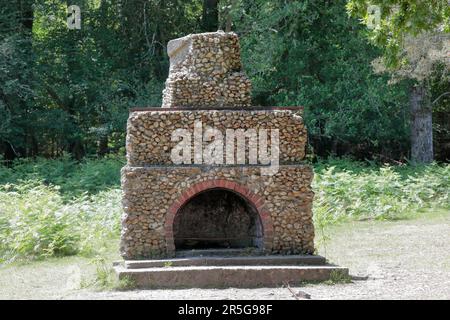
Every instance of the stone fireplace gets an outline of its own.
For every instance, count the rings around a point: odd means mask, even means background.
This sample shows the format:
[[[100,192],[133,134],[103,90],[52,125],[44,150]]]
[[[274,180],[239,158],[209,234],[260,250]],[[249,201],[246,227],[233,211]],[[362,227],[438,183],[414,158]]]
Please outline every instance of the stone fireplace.
[[[198,249],[221,248],[261,248],[263,236],[261,221],[256,209],[251,203],[234,192],[224,189],[217,188],[202,192],[187,201],[187,203],[180,208],[175,216],[173,224],[174,243],[176,249]]]
[[[168,47],[170,70],[163,96],[163,108],[131,109],[127,126],[127,164],[122,170],[123,205],[124,213],[122,221],[121,255],[128,260],[169,257],[176,255],[178,251],[215,250],[234,249],[255,254],[312,254],[314,250],[314,231],[311,208],[314,194],[311,189],[312,168],[303,162],[305,155],[306,132],[300,107],[251,107],[251,84],[242,69],[237,34],[220,32],[196,34],[170,41]]]

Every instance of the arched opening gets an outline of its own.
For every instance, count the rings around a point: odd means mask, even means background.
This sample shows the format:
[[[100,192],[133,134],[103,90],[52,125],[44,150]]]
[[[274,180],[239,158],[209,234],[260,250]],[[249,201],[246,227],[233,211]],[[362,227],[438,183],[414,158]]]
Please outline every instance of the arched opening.
[[[262,249],[264,244],[264,232],[261,220],[257,210],[249,201],[237,193],[230,190],[219,188],[215,188],[202,191],[189,199],[178,210],[173,221],[173,237],[176,250],[203,249],[257,248]]]

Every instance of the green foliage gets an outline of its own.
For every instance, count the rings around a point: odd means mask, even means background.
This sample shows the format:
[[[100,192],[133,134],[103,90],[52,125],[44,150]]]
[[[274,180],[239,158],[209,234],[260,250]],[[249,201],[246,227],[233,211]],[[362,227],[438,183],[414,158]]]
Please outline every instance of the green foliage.
[[[351,283],[352,281],[352,279],[350,275],[346,272],[342,270],[332,270],[330,274],[330,279],[324,282],[329,285],[344,284]]]
[[[22,181],[16,185],[8,184],[0,185],[0,247],[0,260],[11,260],[23,258],[41,258],[53,256],[61,256],[77,254],[90,255],[100,252],[106,247],[111,239],[117,238],[120,229],[121,201],[121,190],[106,190],[94,195],[84,195],[69,201],[64,201],[57,187],[43,185],[39,180],[33,181]]]
[[[0,167],[0,261],[28,258],[41,258],[77,254],[89,256],[101,254],[118,238],[120,229],[121,203],[121,192],[119,183],[121,159],[91,160],[78,164],[66,158],[59,160],[20,161],[12,168]],[[408,217],[424,208],[441,208],[450,209],[450,165],[408,166],[379,166],[369,163],[332,158],[315,164],[315,177],[313,183],[313,189],[315,193],[314,206],[314,219],[319,232],[328,225],[346,220],[377,219],[399,219]],[[80,192],[83,188],[82,183],[87,183],[89,192]],[[43,183],[44,177],[48,181]]]
[[[381,52],[368,44],[362,33],[363,29],[356,20],[348,17],[345,10],[345,1],[288,1],[290,2],[258,0],[253,2],[239,1],[235,11],[235,29],[242,32],[241,39],[243,54],[243,64],[253,83],[254,100],[257,104],[282,106],[291,105],[305,107],[305,118],[314,151],[323,157],[333,152],[341,154],[345,153],[362,154],[368,158],[376,158],[378,153],[388,155],[392,154],[394,158],[402,158],[401,150],[408,150],[409,128],[407,109],[407,91],[403,83],[393,86],[387,85],[387,77],[373,74],[371,63]],[[332,143],[339,145],[343,151],[332,150]]]
[[[202,2],[198,0],[172,0],[168,1],[144,0],[127,1],[115,0],[106,1],[82,0],[76,2],[82,13],[82,30],[68,30],[67,25],[67,5],[66,1],[52,0],[39,1],[25,0],[19,2],[13,1],[0,7],[0,152],[8,154],[8,158],[34,156],[59,157],[66,151],[78,160],[87,155],[123,151],[125,139],[125,125],[129,108],[137,106],[160,106],[163,86],[168,70],[168,60],[165,47],[169,40],[189,33],[201,31],[198,19],[202,12]]]
[[[32,51],[32,41],[30,37],[31,33],[30,25],[25,20],[30,16],[31,4],[32,0],[25,0],[21,2],[15,1],[10,1],[1,5],[0,10],[0,152],[2,148],[2,144],[6,144],[10,148],[13,146],[22,146],[26,144],[25,133],[30,130],[30,124],[36,120],[36,115],[34,112],[39,108],[33,103],[37,93],[34,89],[35,80],[33,74],[33,65],[34,55]],[[12,152],[20,152],[13,147]]]
[[[94,277],[95,278],[91,279],[87,277],[82,279],[81,286],[82,288],[86,288],[91,287],[100,290],[128,290],[132,289],[136,287],[135,282],[130,277],[126,276],[119,278],[111,265],[111,261],[108,260],[101,256],[96,256],[91,260],[90,264],[95,266],[95,270]]]
[[[334,163],[321,163],[316,168],[316,175],[313,185],[316,196],[314,202],[314,217],[317,224],[322,226],[350,219],[400,219],[410,216],[412,212],[425,208],[435,207],[450,208],[450,165],[439,166],[435,164],[421,167],[401,166],[396,167],[390,166],[381,167],[345,161],[334,160]]]
[[[57,0],[6,2],[0,9],[0,152],[7,159],[40,156],[58,158],[66,152],[79,161],[85,156],[124,153],[126,120],[130,106],[159,106],[169,65],[165,44],[171,39],[212,28],[208,19],[216,19],[216,1],[189,0],[77,1],[82,13],[82,30],[68,30],[66,23],[66,2]],[[402,159],[407,156],[409,132],[405,83],[387,86],[388,76],[373,75],[370,62],[384,51],[366,43],[367,29],[347,14],[346,7],[355,16],[361,18],[366,14],[366,0],[344,1],[297,0],[285,1],[259,0],[222,0],[218,6],[221,16],[220,26],[224,27],[231,16],[232,30],[241,35],[243,64],[253,83],[255,105],[303,105],[312,145],[319,156],[352,154],[360,158]],[[430,27],[442,22],[448,23],[448,6],[441,6],[447,0],[425,1],[378,1],[370,1],[383,7],[383,28],[374,32],[377,44],[388,39],[393,49],[411,20],[413,28],[422,28],[426,20]],[[386,20],[384,12],[397,3],[403,4],[394,21]],[[436,143],[447,144],[439,138]]]
[[[96,256],[91,260],[90,264],[94,265],[95,269],[94,278],[92,279],[86,277],[82,279],[81,284],[81,288],[94,288],[98,290],[119,290],[123,291],[132,289],[136,287],[135,282],[131,278],[126,276],[119,279],[119,278],[114,270],[111,265],[111,261],[109,261],[101,256]]]
[[[363,23],[367,25],[371,18],[368,11],[369,5],[375,5],[380,8],[381,18],[380,23],[378,24],[368,32],[369,39],[375,44],[383,49],[384,55],[386,59],[387,65],[392,67],[398,65],[401,59],[400,53],[405,37],[409,35],[414,36],[427,31],[433,31],[440,29],[445,32],[450,32],[450,7],[447,0],[410,0],[406,1],[402,0],[398,0],[394,1],[390,0],[348,0],[347,9],[350,14],[361,19]]]
[[[23,181],[40,181],[46,185],[53,185],[58,186],[60,192],[65,198],[69,198],[87,193],[93,194],[111,187],[115,187],[120,184],[120,169],[125,163],[124,158],[112,156],[101,159],[85,159],[79,163],[71,159],[72,158],[67,155],[56,160],[40,158],[35,160],[31,159],[19,159],[13,162],[12,167],[0,166],[0,183],[19,184]]]
[[[76,244],[79,240],[79,236],[75,232],[74,217],[60,210],[62,206],[62,201],[54,189],[32,183],[17,185],[13,190],[10,185],[5,185],[0,188],[0,212],[2,212],[0,226],[0,252],[7,257],[26,256],[31,256],[42,257],[68,255],[75,254],[77,250]]]

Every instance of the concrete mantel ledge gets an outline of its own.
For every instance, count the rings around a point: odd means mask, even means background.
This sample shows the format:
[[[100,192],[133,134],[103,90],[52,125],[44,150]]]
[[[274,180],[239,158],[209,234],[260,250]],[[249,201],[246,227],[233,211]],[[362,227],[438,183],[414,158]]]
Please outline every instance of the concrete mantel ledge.
[[[303,113],[305,107],[301,106],[289,106],[285,107],[271,106],[264,106],[240,107],[238,108],[225,106],[221,107],[217,106],[212,106],[210,107],[172,107],[168,108],[156,107],[134,107],[129,110],[130,113],[135,112],[156,111],[160,112],[183,111],[188,111],[192,112],[199,111],[235,111],[241,112],[264,111],[294,111],[298,112]]]
[[[194,169],[196,168],[200,170],[206,171],[223,168],[246,170],[257,168],[265,168],[270,167],[270,165],[254,164],[215,164],[211,165],[207,164],[152,164],[136,166],[137,165],[130,165],[126,164],[121,170],[139,170],[166,169],[170,170],[177,169]],[[290,168],[294,169],[299,168],[310,169],[311,165],[305,161],[295,164],[279,164],[278,167],[281,168]]]

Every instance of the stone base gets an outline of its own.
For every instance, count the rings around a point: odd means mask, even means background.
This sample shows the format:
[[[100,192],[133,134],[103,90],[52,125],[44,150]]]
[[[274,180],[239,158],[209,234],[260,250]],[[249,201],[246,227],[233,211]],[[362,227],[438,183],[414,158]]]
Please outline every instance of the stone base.
[[[231,191],[246,200],[256,210],[262,224],[263,234],[261,249],[267,254],[312,254],[314,250],[314,229],[311,210],[313,194],[310,185],[313,174],[310,166],[300,164],[296,165],[280,165],[277,173],[272,176],[261,175],[261,166],[256,165],[216,167],[180,166],[124,167],[122,171],[122,185],[124,192],[124,210],[121,247],[122,257],[129,260],[148,258],[172,257],[175,253],[174,233],[173,228],[175,217],[181,208],[194,197],[204,192],[218,189]]]
[[[276,287],[281,286],[287,282],[291,285],[295,285],[305,281],[325,281],[335,276],[348,276],[348,269],[332,265],[328,265],[323,257],[307,255],[297,255],[295,256],[225,257],[198,257],[157,260],[126,261],[115,265],[115,271],[120,279],[127,278],[131,280],[137,288],[225,288],[229,287],[242,288],[267,287]]]

